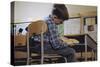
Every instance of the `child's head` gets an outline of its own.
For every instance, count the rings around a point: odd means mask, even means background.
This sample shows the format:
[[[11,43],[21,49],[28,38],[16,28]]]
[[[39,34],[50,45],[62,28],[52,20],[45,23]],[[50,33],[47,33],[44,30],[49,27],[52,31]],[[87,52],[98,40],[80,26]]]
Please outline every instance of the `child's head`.
[[[61,24],[64,20],[68,20],[69,16],[67,8],[64,4],[54,4],[52,12],[53,19],[56,24]]]

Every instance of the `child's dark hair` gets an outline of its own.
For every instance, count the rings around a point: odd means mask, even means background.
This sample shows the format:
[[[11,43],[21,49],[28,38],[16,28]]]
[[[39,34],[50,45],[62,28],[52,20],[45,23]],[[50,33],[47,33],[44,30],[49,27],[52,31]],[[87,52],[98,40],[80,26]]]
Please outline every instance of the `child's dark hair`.
[[[67,8],[64,4],[54,4],[54,6],[52,7],[54,7],[52,11],[52,14],[55,15],[60,19],[64,20],[68,20],[69,18],[69,16]]]

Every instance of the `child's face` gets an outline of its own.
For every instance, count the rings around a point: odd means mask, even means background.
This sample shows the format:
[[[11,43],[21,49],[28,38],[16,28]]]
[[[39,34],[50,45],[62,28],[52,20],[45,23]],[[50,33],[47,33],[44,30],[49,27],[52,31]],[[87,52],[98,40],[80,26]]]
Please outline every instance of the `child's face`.
[[[53,18],[53,19],[55,23],[55,24],[60,25],[58,24],[62,24],[63,20],[58,18],[58,17],[54,15]]]

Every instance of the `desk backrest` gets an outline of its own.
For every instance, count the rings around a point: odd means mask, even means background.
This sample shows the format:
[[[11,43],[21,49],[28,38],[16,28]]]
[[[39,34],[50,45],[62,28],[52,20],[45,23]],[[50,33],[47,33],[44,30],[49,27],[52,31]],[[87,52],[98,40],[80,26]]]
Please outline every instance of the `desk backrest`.
[[[46,21],[40,20],[36,21],[35,21],[30,24],[29,23],[28,29],[29,37],[33,35],[34,34],[38,34],[36,35],[43,33],[45,33],[47,30],[47,24],[44,22]]]

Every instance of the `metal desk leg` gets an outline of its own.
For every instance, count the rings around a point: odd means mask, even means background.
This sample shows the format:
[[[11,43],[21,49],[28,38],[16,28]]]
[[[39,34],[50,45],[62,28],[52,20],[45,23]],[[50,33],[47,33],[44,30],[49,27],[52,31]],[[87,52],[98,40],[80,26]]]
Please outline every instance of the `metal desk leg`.
[[[29,43],[29,33],[27,33],[27,65],[29,65],[30,55]]]
[[[85,35],[85,61],[87,61],[87,35]]]
[[[41,33],[41,64],[43,64],[44,60],[44,51],[43,40],[43,33]]]

